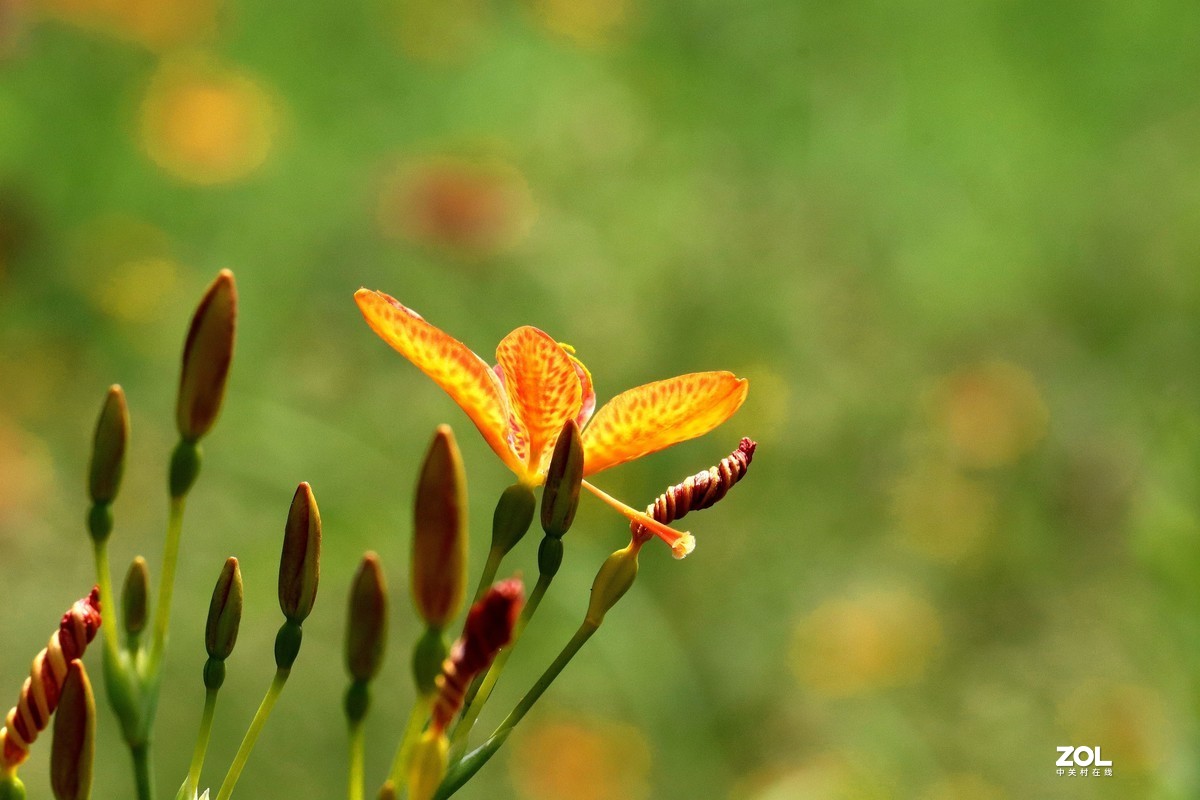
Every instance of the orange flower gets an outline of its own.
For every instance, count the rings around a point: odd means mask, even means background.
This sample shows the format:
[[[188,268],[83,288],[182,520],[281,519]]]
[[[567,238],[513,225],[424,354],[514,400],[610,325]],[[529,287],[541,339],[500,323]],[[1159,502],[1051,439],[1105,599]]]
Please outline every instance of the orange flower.
[[[741,405],[748,391],[748,382],[727,372],[694,373],[651,383],[623,392],[593,414],[596,404],[591,375],[569,348],[535,327],[523,326],[506,335],[497,348],[497,364],[494,368],[461,343],[391,297],[380,292],[360,288],[354,297],[369,326],[383,339],[442,387],[470,418],[499,457],[527,486],[542,484],[558,434],[566,422],[573,419],[582,428],[586,476],[707,433],[729,418]],[[609,496],[586,481],[583,485],[630,520],[638,521],[666,541],[679,559],[693,548],[692,535],[676,531]]]

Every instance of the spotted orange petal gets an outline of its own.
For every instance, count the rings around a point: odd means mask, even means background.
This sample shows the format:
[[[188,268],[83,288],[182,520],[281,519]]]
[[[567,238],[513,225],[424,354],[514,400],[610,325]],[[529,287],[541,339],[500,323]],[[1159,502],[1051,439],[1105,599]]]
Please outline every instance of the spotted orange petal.
[[[625,462],[707,433],[729,418],[742,405],[748,390],[748,382],[728,372],[704,372],[685,375],[640,386],[622,393],[600,408],[581,435],[585,450],[585,474],[590,475],[617,464]]]
[[[360,288],[355,295],[355,299],[366,321],[373,331],[443,388],[467,414],[492,448],[511,469],[520,473],[524,468],[509,444],[508,402],[498,380],[488,365],[462,343],[426,321],[418,314],[385,293]]]
[[[513,331],[501,340],[496,351],[498,363],[503,372],[512,413],[520,420],[528,438],[527,473],[536,475],[544,470],[544,463],[564,424],[579,415],[582,401],[581,382],[572,359],[554,339],[536,328],[525,326]]]

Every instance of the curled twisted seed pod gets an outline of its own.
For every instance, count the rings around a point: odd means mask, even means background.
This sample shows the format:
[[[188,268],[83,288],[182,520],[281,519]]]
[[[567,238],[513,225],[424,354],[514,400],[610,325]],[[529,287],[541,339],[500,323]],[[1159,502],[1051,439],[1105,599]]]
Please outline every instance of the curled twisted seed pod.
[[[70,662],[83,654],[87,646],[94,638],[101,623],[99,593],[99,587],[94,587],[88,597],[75,602],[62,617],[59,628],[50,638],[48,645],[34,658],[29,676],[25,681],[17,704],[6,715],[4,728],[0,728],[0,768],[13,768],[21,764],[28,756],[29,747],[46,726],[58,703]]]
[[[456,713],[461,709],[466,691],[472,679],[489,666],[500,649],[511,641],[513,628],[524,602],[524,588],[520,579],[508,579],[493,585],[481,600],[470,608],[461,638],[452,647],[450,655],[444,662],[442,673],[437,679],[438,695],[432,709],[430,730],[439,733],[445,730]]]
[[[658,522],[669,524],[690,512],[705,509],[720,501],[739,480],[746,474],[756,448],[756,441],[743,437],[737,448],[715,466],[689,477],[682,482],[668,488],[645,511]],[[635,535],[641,533],[639,523],[633,522],[630,528]]]

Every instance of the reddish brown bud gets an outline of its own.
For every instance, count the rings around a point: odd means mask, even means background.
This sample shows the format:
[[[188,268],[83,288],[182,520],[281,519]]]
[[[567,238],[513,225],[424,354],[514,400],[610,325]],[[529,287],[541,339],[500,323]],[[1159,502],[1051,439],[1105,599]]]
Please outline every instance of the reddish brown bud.
[[[196,442],[208,432],[218,416],[224,396],[233,350],[236,320],[237,297],[233,273],[223,269],[207,290],[194,315],[185,341],[176,413],[179,434],[185,441]]]
[[[411,563],[413,600],[417,611],[428,625],[443,629],[457,614],[465,597],[467,556],[466,481],[460,454],[450,427],[442,424],[437,430],[422,466],[417,488],[414,509],[413,553]]]
[[[129,414],[124,393],[119,385],[113,385],[108,392],[95,428],[89,472],[89,491],[93,504],[110,504],[117,495],[123,473],[130,432]]]
[[[319,579],[319,564],[322,528],[319,511],[309,483],[305,482],[299,485],[294,495],[289,512],[280,562],[278,592],[281,609],[288,620],[298,623],[302,622],[311,611],[316,597]]]
[[[75,658],[70,663],[55,717],[51,750],[51,785],[56,800],[87,800],[90,796],[95,745],[96,712],[93,692],[82,662]]]
[[[374,552],[368,552],[363,558],[351,588],[347,625],[346,646],[346,664],[351,677],[356,681],[370,681],[377,672],[381,663],[386,640],[387,626],[387,594],[384,578],[378,557]]]

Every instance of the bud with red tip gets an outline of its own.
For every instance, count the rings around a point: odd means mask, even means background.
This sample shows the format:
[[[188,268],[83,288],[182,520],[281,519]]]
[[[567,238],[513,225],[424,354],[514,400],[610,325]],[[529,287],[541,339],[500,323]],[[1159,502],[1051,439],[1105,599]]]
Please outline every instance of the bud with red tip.
[[[56,800],[89,800],[95,747],[96,711],[93,692],[82,661],[74,658],[69,665],[55,717],[51,750],[51,785]]]

